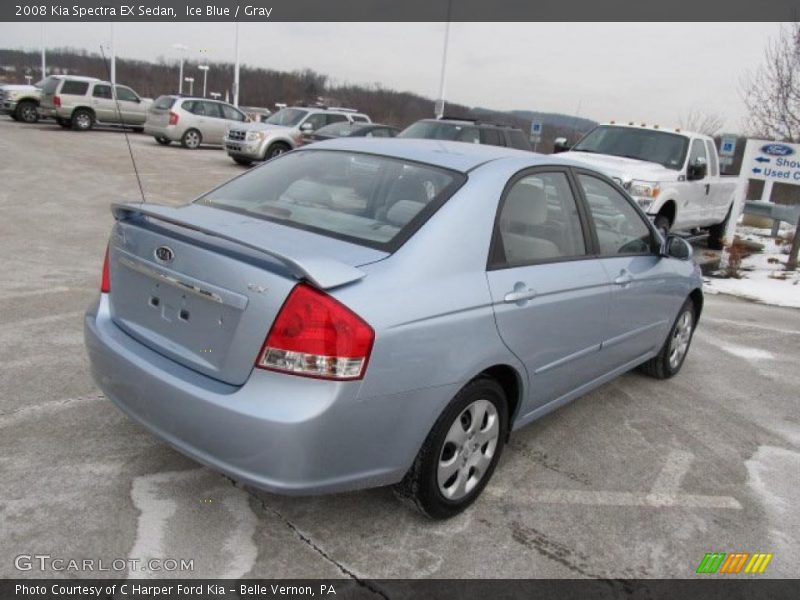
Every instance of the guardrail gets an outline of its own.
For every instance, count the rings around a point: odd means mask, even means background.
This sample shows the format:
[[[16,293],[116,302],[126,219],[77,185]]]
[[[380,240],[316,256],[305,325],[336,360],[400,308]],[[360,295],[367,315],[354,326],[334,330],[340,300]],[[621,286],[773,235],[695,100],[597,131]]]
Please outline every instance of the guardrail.
[[[800,205],[782,205],[759,201],[745,201],[744,213],[769,218],[773,220],[773,225],[771,234],[774,238],[779,233],[779,226],[781,221],[797,225],[792,246],[790,250],[789,257],[787,264],[787,270],[791,271],[796,269],[798,264],[798,254],[800,251]]]

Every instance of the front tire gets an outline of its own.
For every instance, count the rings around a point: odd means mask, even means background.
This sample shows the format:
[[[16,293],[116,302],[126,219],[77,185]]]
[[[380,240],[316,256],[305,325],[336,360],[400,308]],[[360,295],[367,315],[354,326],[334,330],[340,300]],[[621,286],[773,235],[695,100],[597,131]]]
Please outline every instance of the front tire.
[[[36,102],[26,100],[19,102],[15,109],[15,114],[18,120],[25,123],[35,123],[39,121]]]
[[[291,147],[287,144],[282,142],[274,142],[268,149],[266,153],[266,160],[268,160],[290,151]]]
[[[658,355],[641,365],[640,370],[646,374],[657,379],[667,379],[672,377],[680,371],[690,346],[696,322],[694,304],[691,299],[687,299],[680,311]]]
[[[189,129],[182,135],[181,142],[182,146],[188,149],[197,149],[201,145],[202,141],[202,136],[200,132],[196,129]]]
[[[466,385],[453,399],[433,426],[408,473],[394,489],[396,495],[427,516],[436,519],[450,518],[460,513],[475,501],[491,477],[502,452],[508,429],[508,403],[502,387],[493,379],[479,378]]]
[[[91,130],[94,126],[95,121],[94,114],[88,109],[79,108],[73,112],[71,119],[72,128],[79,131],[86,131]]]
[[[709,228],[708,247],[714,250],[722,250],[724,246],[724,236],[732,211],[732,204],[723,222],[712,226]]]

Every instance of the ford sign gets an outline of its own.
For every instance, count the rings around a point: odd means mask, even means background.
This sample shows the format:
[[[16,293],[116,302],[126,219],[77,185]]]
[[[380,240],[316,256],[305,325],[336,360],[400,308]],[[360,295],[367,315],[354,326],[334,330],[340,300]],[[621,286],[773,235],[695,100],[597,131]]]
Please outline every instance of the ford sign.
[[[765,154],[773,156],[789,156],[794,154],[794,149],[787,145],[778,143],[774,143],[772,144],[767,144],[761,147],[760,151]]]

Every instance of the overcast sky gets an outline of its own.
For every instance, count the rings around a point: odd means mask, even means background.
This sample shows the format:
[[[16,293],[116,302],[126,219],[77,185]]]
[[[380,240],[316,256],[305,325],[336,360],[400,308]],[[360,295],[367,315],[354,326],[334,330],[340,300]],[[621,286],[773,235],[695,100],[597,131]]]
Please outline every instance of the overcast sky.
[[[740,92],[743,75],[759,67],[767,41],[780,31],[775,23],[456,23],[451,26],[447,71],[446,97],[455,102],[495,109],[529,109],[577,114],[601,121],[614,119],[673,125],[691,109],[722,115],[727,131],[741,131],[746,117]],[[386,87],[419,93],[433,98],[437,95],[445,26],[441,23],[274,23],[241,23],[240,28],[241,60],[246,64],[284,70],[311,68],[340,82],[381,84]],[[116,23],[115,32],[117,56],[143,59],[176,58],[175,41],[189,46],[188,57],[199,58],[201,49],[209,60],[234,60],[234,23]],[[110,37],[110,25],[99,23],[48,23],[43,26],[48,46],[72,46],[96,52]],[[42,28],[40,24],[0,23],[0,47],[38,48]]]

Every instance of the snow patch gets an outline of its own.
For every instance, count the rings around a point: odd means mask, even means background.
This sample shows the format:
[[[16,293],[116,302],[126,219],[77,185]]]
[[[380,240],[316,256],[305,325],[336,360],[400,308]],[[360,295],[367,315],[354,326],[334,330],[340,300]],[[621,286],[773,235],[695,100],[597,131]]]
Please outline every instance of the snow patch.
[[[775,358],[773,354],[765,350],[756,348],[725,344],[719,344],[719,348],[726,352],[735,356],[749,360],[771,360]]]

